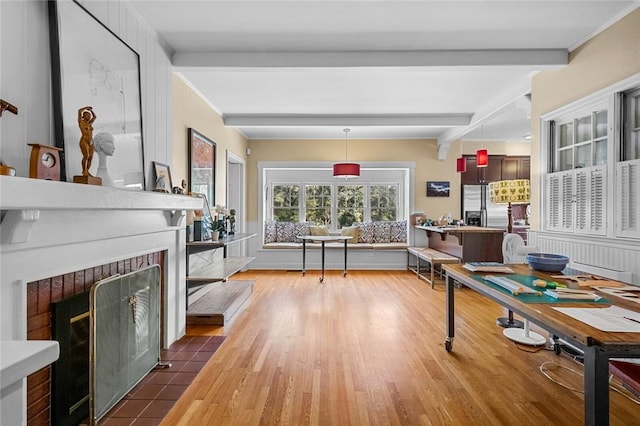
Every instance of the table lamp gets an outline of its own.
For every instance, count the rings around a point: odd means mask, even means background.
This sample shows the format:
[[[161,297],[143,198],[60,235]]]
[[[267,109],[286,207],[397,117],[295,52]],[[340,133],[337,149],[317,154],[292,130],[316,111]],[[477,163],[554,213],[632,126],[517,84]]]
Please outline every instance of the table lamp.
[[[492,203],[497,204],[508,204],[507,212],[508,218],[508,225],[507,229],[508,233],[512,233],[513,229],[512,204],[525,204],[530,202],[530,187],[529,180],[525,179],[517,179],[515,180],[505,180],[489,183],[489,198]],[[526,325],[521,321],[514,319],[513,312],[509,309],[507,317],[501,317],[497,319],[497,324],[502,327],[507,328],[522,328]]]
[[[512,204],[526,204],[530,202],[530,184],[528,179],[516,179],[514,180],[506,180],[489,183],[489,191],[490,201],[495,204],[508,204],[507,214],[508,216],[508,233],[512,233],[513,229]]]

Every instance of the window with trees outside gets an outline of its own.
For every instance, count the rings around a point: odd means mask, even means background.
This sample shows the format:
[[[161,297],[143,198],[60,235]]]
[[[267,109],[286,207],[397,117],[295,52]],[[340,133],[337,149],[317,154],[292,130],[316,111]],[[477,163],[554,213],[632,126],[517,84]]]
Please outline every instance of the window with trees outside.
[[[305,187],[305,217],[306,221],[310,221],[320,225],[331,226],[332,201],[332,185],[312,184],[307,184]]]
[[[273,186],[273,197],[272,201],[273,209],[273,216],[276,221],[295,222],[299,221],[299,206],[300,208],[299,186],[295,184],[284,185],[280,184]]]
[[[312,222],[336,230],[346,226],[350,226],[355,222],[378,221],[392,221],[405,219],[408,215],[408,187],[409,169],[377,170],[371,173],[373,179],[369,182],[361,178],[356,181],[334,179],[329,170],[325,171],[310,168],[291,170],[270,169],[264,174],[266,181],[268,194],[265,198],[264,218],[282,222]],[[294,175],[298,181],[286,180]]]

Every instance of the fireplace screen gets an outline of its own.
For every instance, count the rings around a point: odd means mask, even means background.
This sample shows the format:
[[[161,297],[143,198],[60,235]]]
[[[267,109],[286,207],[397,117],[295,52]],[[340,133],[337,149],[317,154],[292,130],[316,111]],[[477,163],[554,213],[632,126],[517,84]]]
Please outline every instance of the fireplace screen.
[[[127,274],[116,276],[97,282],[91,289],[90,303],[91,321],[90,348],[90,419],[95,423],[158,364],[160,355],[159,300],[160,269],[157,265]]]

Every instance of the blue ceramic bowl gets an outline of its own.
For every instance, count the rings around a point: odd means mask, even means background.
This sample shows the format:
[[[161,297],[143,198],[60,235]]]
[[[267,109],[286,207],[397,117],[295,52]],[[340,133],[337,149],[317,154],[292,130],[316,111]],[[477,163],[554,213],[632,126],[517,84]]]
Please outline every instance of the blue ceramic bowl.
[[[569,258],[562,255],[542,253],[531,253],[527,255],[527,260],[529,264],[533,269],[541,271],[552,272],[559,272],[563,270],[569,262]]]

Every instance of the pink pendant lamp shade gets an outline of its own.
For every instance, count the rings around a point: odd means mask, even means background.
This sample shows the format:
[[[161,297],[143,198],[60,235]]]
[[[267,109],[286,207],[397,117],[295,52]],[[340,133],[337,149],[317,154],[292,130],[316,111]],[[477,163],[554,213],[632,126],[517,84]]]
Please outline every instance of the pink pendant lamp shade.
[[[476,166],[479,167],[487,167],[488,165],[488,151],[485,149],[481,149],[476,152]]]
[[[457,157],[456,167],[456,171],[460,173],[466,172],[466,158],[464,157],[459,157],[458,159]]]
[[[360,165],[356,163],[350,163],[346,162],[347,158],[347,136],[350,129],[348,128],[343,129],[345,136],[345,163],[337,163],[333,165],[333,176],[336,177],[348,179],[349,178],[355,178],[360,176]]]

